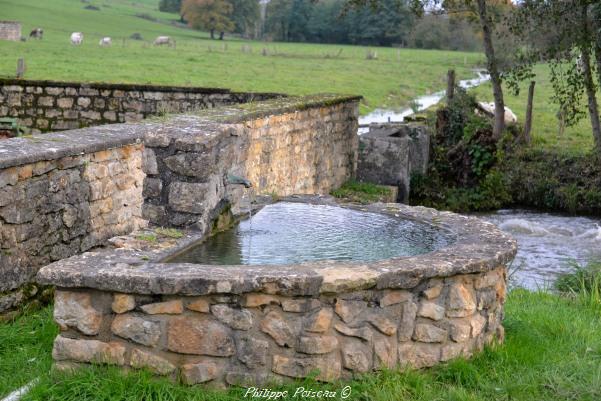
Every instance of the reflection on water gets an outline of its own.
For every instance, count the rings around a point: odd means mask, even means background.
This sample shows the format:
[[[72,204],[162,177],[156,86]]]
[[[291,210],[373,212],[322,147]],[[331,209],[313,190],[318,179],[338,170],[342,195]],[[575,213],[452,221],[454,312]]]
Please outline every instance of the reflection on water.
[[[574,262],[583,264],[592,259],[601,259],[601,219],[585,217],[575,217],[520,210],[501,210],[495,213],[479,216],[495,224],[501,229],[511,234],[518,242],[518,253],[513,265],[518,268],[514,276],[515,284],[532,289],[549,287],[559,274],[570,271],[570,267]]]
[[[242,222],[235,228],[216,235],[178,256],[169,262],[181,262],[222,265],[237,264],[257,265],[262,264],[292,264],[309,261],[324,260],[343,260],[370,261],[426,253],[445,246],[453,242],[450,235],[425,224],[375,213],[362,212],[338,207],[301,203],[281,202],[265,207],[252,217],[252,228],[248,220]]]

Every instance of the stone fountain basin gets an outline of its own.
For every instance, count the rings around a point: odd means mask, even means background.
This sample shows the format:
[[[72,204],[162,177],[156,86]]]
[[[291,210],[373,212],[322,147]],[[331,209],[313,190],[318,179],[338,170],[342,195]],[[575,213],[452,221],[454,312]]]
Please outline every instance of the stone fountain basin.
[[[54,345],[53,357],[58,367],[70,367],[78,364],[100,362],[136,368],[146,368],[189,384],[208,383],[214,385],[256,385],[315,375],[318,380],[332,381],[383,368],[431,366],[459,356],[468,357],[488,344],[503,340],[502,320],[507,266],[514,258],[517,248],[516,242],[493,225],[475,218],[432,209],[395,204],[373,204],[364,206],[340,205],[425,222],[453,232],[457,239],[451,246],[422,255],[367,262],[322,261],[280,266],[225,266],[162,262],[165,258],[198,241],[200,234],[188,232],[178,239],[161,236],[150,242],[138,234],[111,239],[113,247],[83,254],[48,265],[39,271],[37,278],[40,284],[57,286],[54,316],[62,330]],[[332,203],[331,198],[313,197],[310,202]]]

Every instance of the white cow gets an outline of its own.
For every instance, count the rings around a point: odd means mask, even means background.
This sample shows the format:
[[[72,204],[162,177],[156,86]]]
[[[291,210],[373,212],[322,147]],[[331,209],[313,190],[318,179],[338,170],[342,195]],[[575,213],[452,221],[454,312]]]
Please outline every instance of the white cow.
[[[488,103],[484,102],[478,102],[478,107],[475,113],[480,114],[477,112],[481,111],[490,116],[494,116],[495,106],[493,102]],[[517,117],[512,111],[512,110],[505,106],[505,111],[504,116],[505,124],[509,125],[517,123]]]
[[[84,38],[83,33],[79,32],[75,32],[70,35],[71,44],[74,45],[81,45],[83,41]]]
[[[169,45],[167,46],[173,47],[175,44],[174,40],[173,40],[168,36],[160,36],[156,38],[153,44],[156,46]]]
[[[99,45],[103,47],[108,47],[112,45],[112,39],[109,37],[104,37],[100,40]]]

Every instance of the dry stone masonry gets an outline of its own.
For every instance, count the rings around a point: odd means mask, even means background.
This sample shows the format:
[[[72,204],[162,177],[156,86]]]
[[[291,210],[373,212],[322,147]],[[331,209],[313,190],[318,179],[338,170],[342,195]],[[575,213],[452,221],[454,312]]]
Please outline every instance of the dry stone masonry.
[[[17,41],[21,40],[21,23],[14,21],[0,21],[0,40],[4,40]]]
[[[137,369],[144,368],[190,385],[203,384],[220,387],[227,385],[266,385],[315,375],[317,380],[327,382],[351,378],[370,371],[399,367],[428,367],[461,356],[467,357],[504,338],[502,322],[506,290],[506,267],[516,253],[516,242],[491,225],[475,218],[396,204],[375,204],[364,207],[368,211],[422,220],[452,230],[457,236],[456,243],[447,248],[423,255],[364,263],[324,261],[288,266],[216,266],[164,263],[164,257],[201,238],[198,233],[188,232],[179,240],[161,237],[153,243],[145,243],[139,234],[114,239],[115,248],[81,255],[46,266],[37,274],[40,283],[57,285],[54,318],[61,327],[61,334],[55,340],[53,356],[57,368],[70,369],[85,363],[104,363]],[[321,196],[316,202],[326,202]]]
[[[355,169],[357,146],[356,134],[358,98],[326,95],[319,97],[285,98],[199,111],[194,114],[164,117],[140,123],[116,124],[4,140],[0,142],[0,287],[0,314],[15,307],[40,291],[32,281],[39,267],[104,244],[108,239],[146,226],[148,221],[163,226],[194,227],[202,233],[211,229],[220,216],[238,212],[243,191],[240,185],[228,185],[228,176],[233,173],[252,180],[256,191],[284,195],[297,192],[326,193],[351,177]]]
[[[283,95],[260,93],[235,93],[226,89],[117,84],[94,83],[86,84],[69,82],[35,81],[16,79],[0,79],[0,117],[8,117],[17,118],[20,124],[31,129],[35,132],[44,132],[74,129],[105,124],[140,121],[149,116],[188,112],[227,105],[265,100]]]

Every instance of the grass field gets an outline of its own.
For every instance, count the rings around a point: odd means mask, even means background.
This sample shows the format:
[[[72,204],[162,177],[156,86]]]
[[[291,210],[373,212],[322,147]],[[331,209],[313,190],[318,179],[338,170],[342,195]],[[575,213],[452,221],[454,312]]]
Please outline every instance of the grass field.
[[[349,383],[320,384],[309,381],[301,382],[282,389],[293,392],[298,385],[318,390],[328,389],[340,392],[345,385],[350,384],[352,392],[348,400],[365,401],[436,401],[448,400],[495,401],[563,401],[568,400],[591,401],[601,399],[601,316],[598,307],[590,307],[574,300],[540,292],[534,293],[516,289],[509,294],[506,306],[506,341],[504,345],[489,350],[469,361],[457,360],[436,368],[419,372],[411,371],[392,371],[366,376]],[[116,368],[96,367],[83,370],[72,376],[48,373],[52,340],[57,330],[51,322],[51,313],[48,307],[40,312],[27,315],[10,324],[0,325],[0,397],[38,376],[41,380],[24,399],[32,401],[111,401],[162,400],[231,401],[244,399],[244,389],[233,389],[226,392],[211,391],[200,388],[178,386],[165,381],[152,379],[148,373],[132,372],[124,377]],[[299,400],[290,396],[283,400]]]
[[[28,66],[26,78],[39,79],[73,80],[166,84],[231,88],[236,90],[282,92],[297,94],[329,92],[365,95],[363,112],[375,107],[390,107],[406,105],[413,97],[443,88],[447,69],[456,68],[461,77],[472,77],[471,69],[483,60],[479,53],[471,53],[377,48],[378,60],[366,60],[366,48],[351,46],[254,42],[231,38],[223,42],[209,40],[206,33],[169,25],[179,16],[156,11],[157,0],[102,0],[83,3],[79,0],[0,0],[1,19],[22,21],[24,35],[33,27],[42,26],[46,33],[42,41],[31,40],[25,43],[0,41],[0,75],[13,76],[18,57],[24,57]],[[151,47],[149,42],[159,35],[170,35],[178,41],[176,49]],[[84,43],[80,48],[69,45],[69,34],[74,31],[82,31],[85,36]],[[100,48],[97,43],[102,36],[112,36],[113,48]],[[135,32],[140,33],[146,41],[137,41],[126,39]],[[100,7],[100,12],[83,9],[88,3]],[[135,14],[146,14],[158,20],[154,22],[140,18]],[[252,53],[241,52],[243,44],[251,47]],[[269,52],[267,56],[262,55],[264,47]]]
[[[589,151],[593,146],[593,139],[590,121],[587,113],[577,125],[567,128],[562,136],[558,136],[558,121],[556,115],[559,107],[550,100],[553,92],[549,77],[548,67],[541,65],[535,68],[536,77],[533,79],[536,81],[533,112],[533,128],[532,132],[533,146],[558,151],[562,153],[579,154]],[[528,83],[522,83],[519,96],[515,96],[507,89],[505,93],[505,103],[517,115],[520,122],[524,121],[525,117]],[[492,101],[492,90],[490,84],[486,84],[472,90],[481,100]],[[583,110],[587,110],[583,103]]]
[[[177,23],[179,15],[159,12],[157,8],[158,0],[94,0],[84,3],[79,0],[0,0],[0,19],[22,21],[24,36],[34,27],[44,27],[44,40],[23,43],[0,41],[0,76],[13,76],[18,58],[24,57],[28,67],[26,78],[35,79],[166,84],[229,88],[242,91],[262,91],[301,94],[329,92],[363,95],[362,114],[377,107],[392,108],[407,106],[412,98],[445,88],[446,70],[455,67],[460,78],[470,77],[472,68],[483,64],[483,56],[478,53],[382,48],[377,48],[378,60],[366,60],[366,47],[356,46],[258,42],[229,37],[223,42],[210,40],[207,33],[188,29]],[[576,127],[568,128],[562,138],[557,137],[556,105],[550,103],[551,88],[546,67],[537,67],[533,136],[535,145],[575,153],[587,152],[593,144],[589,122],[584,118]],[[525,112],[525,90],[517,98],[506,91],[506,101],[522,122]],[[168,35],[177,40],[177,48],[154,48],[150,43],[158,35]],[[85,36],[84,44],[78,48],[70,45],[69,36],[72,31],[83,31]],[[483,100],[492,98],[489,84],[474,90]],[[102,36],[112,36],[113,48],[99,48],[98,42]],[[128,38],[134,33],[140,33],[145,40],[139,42]],[[84,9],[88,5],[99,7],[99,11]],[[242,46],[248,46],[253,53],[242,52]]]

